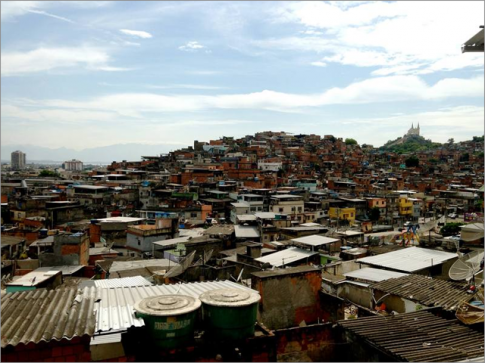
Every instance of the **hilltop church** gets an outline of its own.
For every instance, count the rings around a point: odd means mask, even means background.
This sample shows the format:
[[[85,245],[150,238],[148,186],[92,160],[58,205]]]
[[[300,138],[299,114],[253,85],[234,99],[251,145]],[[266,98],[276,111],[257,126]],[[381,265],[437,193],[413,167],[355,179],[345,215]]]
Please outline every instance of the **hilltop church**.
[[[405,136],[405,137],[414,136],[419,136],[420,134],[420,127],[418,122],[417,128],[414,128],[414,124],[412,122],[412,124],[411,128],[410,128]]]

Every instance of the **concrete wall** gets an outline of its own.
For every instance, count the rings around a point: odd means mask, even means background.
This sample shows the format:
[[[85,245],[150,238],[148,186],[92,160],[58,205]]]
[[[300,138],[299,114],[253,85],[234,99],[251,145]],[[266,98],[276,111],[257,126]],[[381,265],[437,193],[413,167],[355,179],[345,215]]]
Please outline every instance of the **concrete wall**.
[[[337,262],[327,265],[324,267],[324,271],[334,275],[342,275],[346,273],[360,269],[360,264],[355,262],[354,260],[350,260],[352,261],[347,261]]]
[[[281,329],[298,326],[304,321],[308,325],[321,320],[322,315],[319,292],[321,288],[321,271],[310,266],[303,266],[281,270],[257,272],[252,274],[252,288],[258,291],[262,297],[259,307],[259,311],[262,323],[270,329]]]
[[[338,285],[337,286],[337,295],[342,298],[346,299],[356,304],[372,309],[372,294],[369,289],[369,288],[365,286],[361,286],[350,283],[343,283]]]
[[[130,233],[127,233],[126,240],[126,247],[139,251],[144,252],[152,252],[152,242],[166,240],[164,239],[172,238],[170,234],[164,235],[144,236],[146,237],[134,235]]]

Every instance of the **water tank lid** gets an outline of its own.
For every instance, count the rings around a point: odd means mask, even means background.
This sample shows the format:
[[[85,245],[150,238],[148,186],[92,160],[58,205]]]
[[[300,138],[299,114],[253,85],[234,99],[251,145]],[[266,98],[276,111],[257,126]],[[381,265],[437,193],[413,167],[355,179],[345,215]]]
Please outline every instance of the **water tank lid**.
[[[216,290],[208,291],[204,293],[199,297],[202,302],[209,305],[216,306],[236,307],[241,306],[245,306],[253,304],[259,302],[261,296],[256,292],[248,291],[236,289],[220,289]]]
[[[185,314],[197,310],[201,304],[200,300],[190,296],[180,295],[160,295],[143,299],[134,304],[134,309],[135,311],[142,314],[154,316],[172,316]]]

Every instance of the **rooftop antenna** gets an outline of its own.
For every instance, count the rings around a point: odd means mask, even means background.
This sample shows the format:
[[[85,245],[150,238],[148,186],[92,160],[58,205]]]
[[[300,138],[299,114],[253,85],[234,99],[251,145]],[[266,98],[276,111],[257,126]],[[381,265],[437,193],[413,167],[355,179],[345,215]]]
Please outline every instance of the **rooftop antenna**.
[[[457,281],[464,280],[468,281],[474,279],[475,274],[480,271],[481,266],[480,266],[484,256],[484,251],[472,251],[457,260],[452,266],[449,271],[449,276],[452,280]]]

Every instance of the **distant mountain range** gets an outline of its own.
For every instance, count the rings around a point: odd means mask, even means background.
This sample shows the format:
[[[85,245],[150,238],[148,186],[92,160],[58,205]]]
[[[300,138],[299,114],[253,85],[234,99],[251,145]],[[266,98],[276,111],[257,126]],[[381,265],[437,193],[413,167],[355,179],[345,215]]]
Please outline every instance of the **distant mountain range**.
[[[141,156],[157,156],[162,153],[166,153],[181,147],[176,145],[149,145],[143,144],[132,143],[128,144],[121,144],[78,150],[70,149],[65,147],[54,149],[39,146],[29,145],[1,145],[1,162],[10,162],[10,156],[11,152],[18,150],[26,153],[27,163],[33,162],[42,163],[61,163],[67,160],[76,159],[83,161],[85,163],[99,163],[104,164],[122,160],[135,161],[141,160]]]

